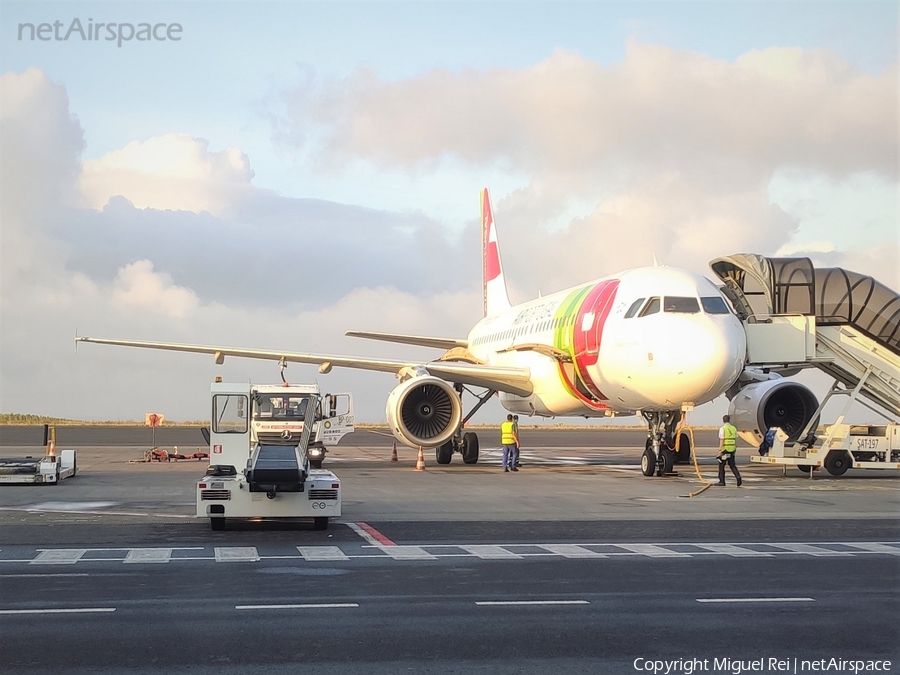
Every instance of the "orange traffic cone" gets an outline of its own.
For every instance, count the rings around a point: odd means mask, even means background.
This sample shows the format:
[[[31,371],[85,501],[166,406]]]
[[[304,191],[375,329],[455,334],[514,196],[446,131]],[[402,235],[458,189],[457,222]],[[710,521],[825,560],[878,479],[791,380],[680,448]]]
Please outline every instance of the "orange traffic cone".
[[[397,447],[396,440],[395,442],[394,440],[393,445],[392,453],[390,461],[393,463],[399,462],[398,458]]]
[[[415,471],[425,471],[425,462],[424,457],[423,450],[422,446],[419,446],[418,454],[417,457]]]

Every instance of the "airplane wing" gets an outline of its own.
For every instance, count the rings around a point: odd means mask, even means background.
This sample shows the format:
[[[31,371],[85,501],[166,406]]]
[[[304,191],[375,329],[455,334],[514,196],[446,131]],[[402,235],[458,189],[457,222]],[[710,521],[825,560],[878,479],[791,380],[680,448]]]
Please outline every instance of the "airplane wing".
[[[524,396],[530,395],[533,389],[530,379],[530,370],[526,368],[516,368],[464,363],[438,361],[425,363],[385,359],[375,359],[347,356],[310,354],[213,346],[83,337],[76,337],[76,342],[83,342],[184,352],[213,354],[217,364],[223,363],[226,356],[321,365],[321,372],[328,372],[332,366],[396,373],[406,368],[423,369],[432,375],[451,382],[492,389]]]
[[[353,337],[384,341],[394,343],[406,344],[444,349],[451,349],[457,347],[468,348],[468,341],[464,339],[438,338],[398,334],[382,333],[362,331],[347,331],[345,335]]]

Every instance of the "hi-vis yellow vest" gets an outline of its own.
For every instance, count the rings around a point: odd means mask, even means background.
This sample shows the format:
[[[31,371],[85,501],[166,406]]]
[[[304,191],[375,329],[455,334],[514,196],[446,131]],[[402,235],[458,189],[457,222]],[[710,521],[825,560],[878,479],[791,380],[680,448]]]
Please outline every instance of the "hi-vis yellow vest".
[[[736,427],[729,423],[722,426],[724,439],[723,440],[723,451],[729,453],[734,453],[736,450],[736,444],[737,432]]]
[[[506,421],[501,424],[501,445],[515,445],[514,422],[510,421]]]

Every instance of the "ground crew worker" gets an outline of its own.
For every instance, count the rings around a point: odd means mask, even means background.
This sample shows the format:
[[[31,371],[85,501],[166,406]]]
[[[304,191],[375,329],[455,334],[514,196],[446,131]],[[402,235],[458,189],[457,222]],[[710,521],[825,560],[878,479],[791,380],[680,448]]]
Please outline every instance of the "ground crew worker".
[[[520,444],[519,429],[518,425],[519,415],[513,415],[514,430],[514,434],[516,438],[516,445],[514,459],[513,463],[513,467],[517,469],[521,466],[519,459],[520,453]]]
[[[736,480],[737,486],[741,486],[742,479],[736,465],[735,460],[737,433],[736,427],[730,423],[730,415],[723,415],[723,424],[719,431],[719,438],[720,442],[718,459],[719,463],[718,470],[718,481],[717,485],[722,486],[726,485],[725,480],[725,465],[728,464]]]
[[[512,414],[508,414],[506,421],[501,424],[501,444],[503,448],[502,460],[504,472],[511,470],[516,471],[515,463],[515,452],[518,442],[515,425]]]

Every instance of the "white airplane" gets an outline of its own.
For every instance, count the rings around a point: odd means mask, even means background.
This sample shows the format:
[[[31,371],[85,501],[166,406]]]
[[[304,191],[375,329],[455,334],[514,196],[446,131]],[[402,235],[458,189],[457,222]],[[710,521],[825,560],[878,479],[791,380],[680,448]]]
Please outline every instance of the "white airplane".
[[[220,365],[226,356],[276,360],[284,367],[288,362],[318,364],[323,374],[337,366],[395,373],[399,383],[387,397],[386,416],[394,436],[411,447],[435,447],[437,463],[447,464],[458,451],[467,465],[478,462],[478,436],[463,429],[473,414],[495,393],[507,411],[530,416],[590,418],[641,414],[650,429],[641,464],[644,476],[669,474],[675,461],[686,461],[691,455],[686,433],[675,456],[675,434],[684,412],[727,393],[745,392],[743,406],[779,406],[776,388],[804,386],[746,369],[746,337],[740,321],[716,285],[702,275],[667,266],[640,267],[516,305],[509,303],[489,195],[486,189],[481,192],[484,316],[463,340],[350,330],[349,336],[442,349],[446,352],[432,362],[419,362],[153,342],[77,337],[76,341],[212,354]],[[467,390],[478,399],[467,415],[463,414],[462,395]],[[759,435],[759,429],[738,429]],[[763,419],[753,413],[747,419]],[[469,387],[485,390],[475,394]]]

